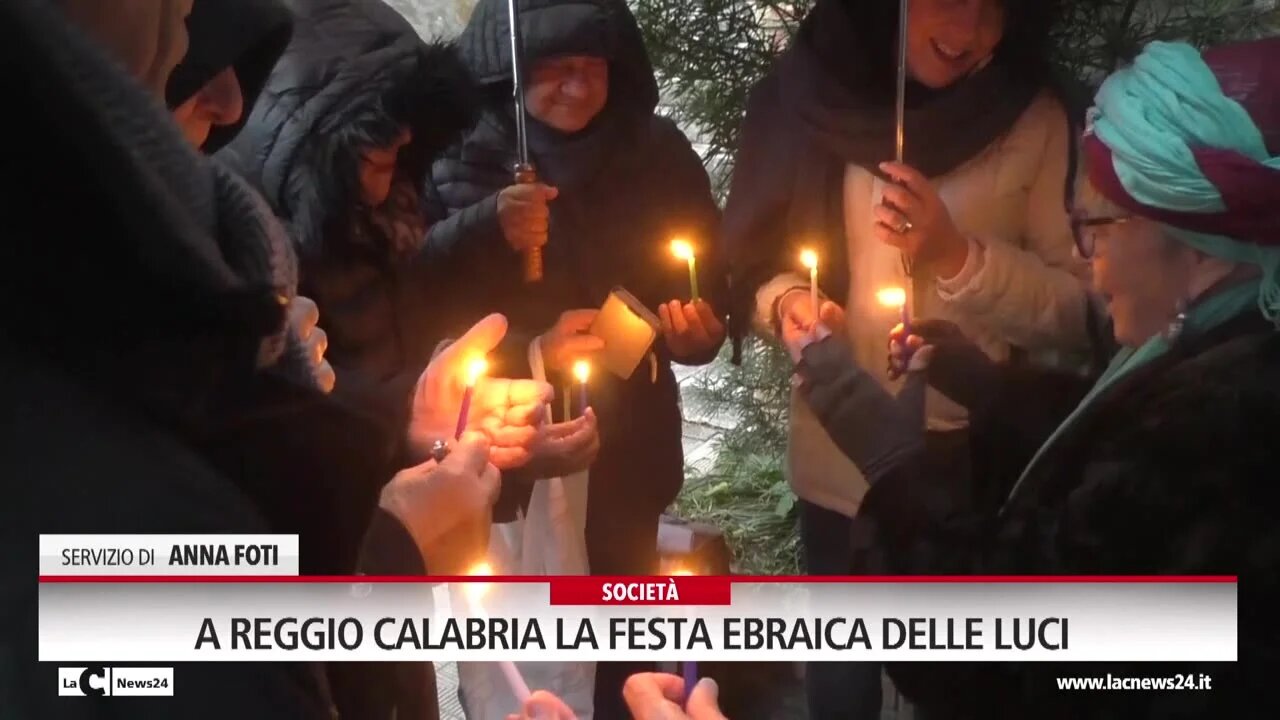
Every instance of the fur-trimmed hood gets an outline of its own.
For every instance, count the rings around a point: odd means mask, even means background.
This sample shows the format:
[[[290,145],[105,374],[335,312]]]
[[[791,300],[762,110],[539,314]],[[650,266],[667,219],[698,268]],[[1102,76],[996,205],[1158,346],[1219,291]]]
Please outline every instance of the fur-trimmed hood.
[[[358,172],[362,152],[367,148],[390,145],[405,126],[413,132],[412,144],[401,152],[397,177],[421,178],[431,158],[473,123],[472,80],[450,44],[424,42],[403,17],[380,0],[285,0],[295,19],[292,41],[272,73],[240,136],[220,154],[260,188],[279,214],[291,223],[302,260],[368,253],[352,245],[347,228],[361,205]],[[397,202],[395,196],[378,212],[417,212],[415,202]]]

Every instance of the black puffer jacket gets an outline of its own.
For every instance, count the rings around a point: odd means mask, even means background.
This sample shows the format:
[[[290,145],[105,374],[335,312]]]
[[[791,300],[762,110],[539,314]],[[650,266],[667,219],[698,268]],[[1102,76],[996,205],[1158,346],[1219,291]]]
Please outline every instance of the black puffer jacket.
[[[939,718],[1158,718],[1275,717],[1277,698],[1261,668],[1276,667],[1280,641],[1271,619],[1280,591],[1280,535],[1273,517],[1280,496],[1274,478],[1280,455],[1272,435],[1280,420],[1280,334],[1253,311],[1200,336],[1180,339],[1174,349],[1107,388],[1032,468],[1001,512],[959,513],[947,504],[926,466],[909,460],[881,465],[855,524],[853,543],[856,571],[875,574],[1098,575],[1230,575],[1240,577],[1240,663],[1225,665],[1056,665],[1041,663],[898,665],[889,668],[901,692]],[[845,349],[829,340],[809,346],[800,367],[809,401],[836,443],[865,468],[871,424],[883,426],[894,413],[894,402],[852,364]],[[1027,389],[1044,389],[1044,379],[1019,372],[1002,375],[988,390],[990,406],[974,420],[1002,422],[1011,439],[1024,440],[1027,458],[1057,424],[1026,404]],[[1063,693],[1053,677],[1108,674],[1118,676],[1159,676],[1202,671],[1214,677],[1213,693]],[[1058,421],[1073,407],[1062,403]]]
[[[655,311],[660,303],[689,297],[687,273],[669,254],[666,241],[678,232],[701,242],[700,275],[705,297],[715,305],[724,286],[712,245],[719,219],[705,171],[687,139],[671,121],[656,115],[657,86],[636,22],[621,0],[519,0],[527,66],[554,55],[586,54],[610,60],[609,99],[604,111],[583,131],[567,137],[530,118],[531,154],[543,180],[561,190],[551,205],[550,239],[544,250],[545,280],[528,286],[521,281],[520,257],[507,246],[498,224],[496,194],[512,182],[515,148],[506,3],[501,0],[481,0],[459,42],[467,64],[486,91],[486,106],[478,127],[434,165],[428,185],[429,204],[437,219],[428,237],[428,253],[469,286],[460,292],[453,324],[463,326],[489,311],[507,313],[515,334],[528,339],[547,330],[564,310],[599,307],[613,287],[622,285]],[[594,572],[645,572],[602,551],[646,542],[652,555],[658,514],[674,499],[683,479],[677,387],[661,342],[656,385],[643,364],[628,382],[602,375],[592,381],[592,403],[600,417],[602,451],[591,473],[588,542]],[[508,359],[507,373],[526,363],[522,346]],[[644,548],[619,550],[635,558]]]
[[[435,279],[416,262],[426,226],[415,186],[432,156],[471,122],[470,79],[450,47],[425,44],[403,18],[380,0],[287,0],[296,20],[293,38],[257,102],[243,132],[219,155],[260,188],[280,216],[291,225],[301,262],[301,293],[316,300],[329,341],[328,358],[338,374],[335,392],[384,413],[403,414],[410,391],[440,337],[435,316]],[[412,143],[401,151],[391,197],[377,209],[362,205],[358,172],[365,149],[390,146],[406,127],[412,131]]]

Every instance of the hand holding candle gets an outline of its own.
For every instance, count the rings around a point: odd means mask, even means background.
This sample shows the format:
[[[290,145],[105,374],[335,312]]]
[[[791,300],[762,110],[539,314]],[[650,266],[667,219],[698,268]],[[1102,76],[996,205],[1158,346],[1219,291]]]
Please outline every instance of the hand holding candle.
[[[907,303],[907,294],[905,289],[900,287],[887,287],[880,290],[876,294],[878,302],[884,307],[898,309],[901,330],[894,333],[894,337],[901,337],[902,353],[897,362],[892,358],[890,362],[890,377],[895,379],[905,373],[911,358],[912,350],[907,344],[907,339],[911,334],[911,326]]]
[[[683,239],[678,238],[671,241],[671,249],[676,258],[687,261],[690,280],[691,302],[696,304],[700,299],[699,294],[696,267],[696,255],[694,249],[690,243]]]
[[[506,320],[500,315],[491,315],[480,321],[459,339],[450,343],[438,352],[420,378],[414,393],[408,430],[408,447],[416,462],[431,456],[431,449],[437,442],[455,439],[460,428],[464,431],[483,431],[492,444],[491,461],[501,469],[511,469],[528,460],[528,445],[538,438],[538,430],[545,417],[545,405],[554,395],[551,387],[543,382],[486,377],[470,384],[473,360],[482,359],[496,348],[506,332]],[[470,404],[465,413],[461,409],[467,395]]]

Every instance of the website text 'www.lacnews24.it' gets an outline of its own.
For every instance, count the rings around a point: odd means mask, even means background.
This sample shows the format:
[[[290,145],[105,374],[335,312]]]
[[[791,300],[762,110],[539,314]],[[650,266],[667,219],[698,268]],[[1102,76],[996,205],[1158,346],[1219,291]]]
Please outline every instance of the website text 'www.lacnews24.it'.
[[[1089,677],[1056,677],[1058,690],[1109,691],[1121,691],[1212,690],[1212,676],[1203,673],[1195,674],[1188,673],[1157,677],[1135,677],[1106,675]]]

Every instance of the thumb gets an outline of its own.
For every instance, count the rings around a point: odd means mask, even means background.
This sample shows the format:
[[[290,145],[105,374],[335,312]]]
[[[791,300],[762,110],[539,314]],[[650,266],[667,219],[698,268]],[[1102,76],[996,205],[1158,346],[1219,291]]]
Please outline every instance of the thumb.
[[[695,686],[690,696],[685,708],[691,720],[727,720],[718,707],[718,685],[712,678],[702,678]]]
[[[439,358],[451,364],[462,362],[464,359],[487,354],[494,350],[505,336],[509,324],[504,315],[494,313],[487,316],[471,327],[463,336],[443,350]]]
[[[558,188],[546,184],[542,185],[544,199],[548,202],[557,198],[559,193]]]

